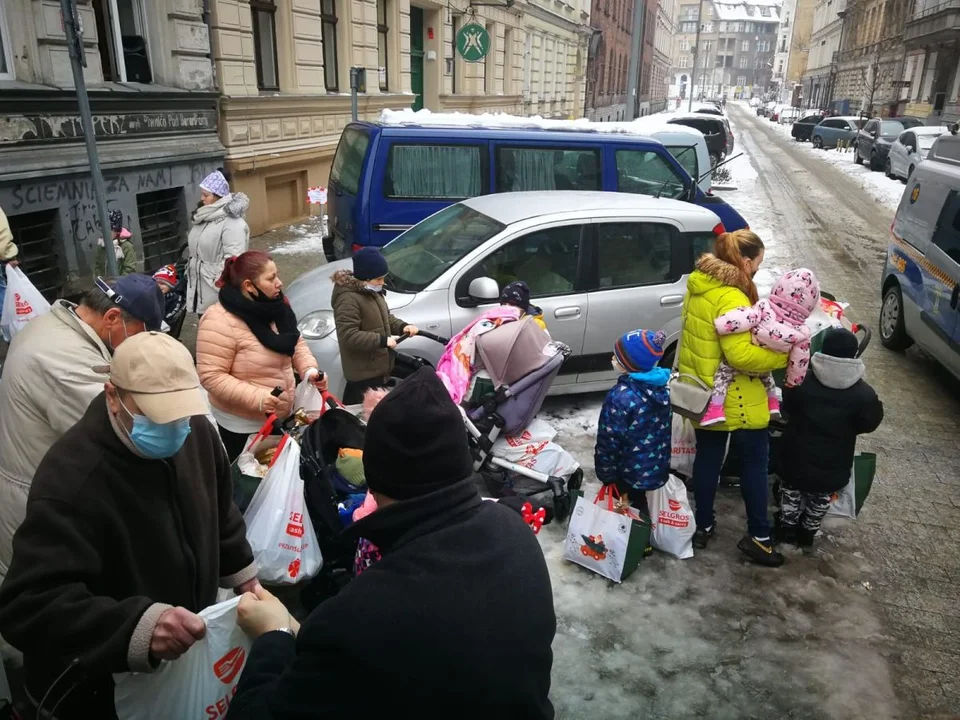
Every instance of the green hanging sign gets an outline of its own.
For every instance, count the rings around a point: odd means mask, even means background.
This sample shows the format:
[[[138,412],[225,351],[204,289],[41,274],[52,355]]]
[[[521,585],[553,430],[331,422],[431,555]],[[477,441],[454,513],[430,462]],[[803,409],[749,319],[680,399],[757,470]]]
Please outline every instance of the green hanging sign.
[[[458,32],[456,38],[456,48],[459,55],[467,62],[479,62],[486,56],[490,48],[490,37],[485,27],[476,23],[470,23],[463,26]]]

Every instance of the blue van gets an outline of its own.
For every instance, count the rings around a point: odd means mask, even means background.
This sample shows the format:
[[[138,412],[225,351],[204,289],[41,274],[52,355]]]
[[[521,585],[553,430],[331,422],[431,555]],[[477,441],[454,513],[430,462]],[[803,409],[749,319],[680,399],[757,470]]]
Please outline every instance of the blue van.
[[[364,246],[382,247],[410,227],[451,204],[470,197],[501,192],[549,190],[599,190],[638,193],[693,202],[716,213],[726,231],[748,227],[742,216],[718,196],[704,193],[668,149],[655,140],[622,134],[558,130],[406,125],[357,122],[348,124],[341,135],[330,173],[328,193],[328,236],[322,240],[327,260],[343,259]]]

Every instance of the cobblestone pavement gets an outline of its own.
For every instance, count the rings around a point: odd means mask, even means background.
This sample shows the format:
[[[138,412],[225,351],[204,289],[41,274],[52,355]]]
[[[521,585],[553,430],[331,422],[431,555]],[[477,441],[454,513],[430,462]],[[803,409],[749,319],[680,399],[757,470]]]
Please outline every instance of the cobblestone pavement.
[[[838,539],[839,548],[864,560],[862,572],[892,640],[887,658],[905,717],[924,715],[960,716],[960,493],[960,426],[960,390],[956,381],[919,349],[899,354],[884,349],[877,335],[866,354],[867,376],[885,404],[886,420],[877,433],[862,438],[861,450],[878,453],[877,480],[861,515]],[[823,287],[851,303],[854,318],[876,327],[880,307],[879,284],[893,213],[871,201],[848,177],[792,146],[792,142],[775,133],[767,121],[734,106],[731,111],[739,144],[747,150],[759,173],[758,189],[779,210],[770,261],[784,267],[801,264],[816,268]]]

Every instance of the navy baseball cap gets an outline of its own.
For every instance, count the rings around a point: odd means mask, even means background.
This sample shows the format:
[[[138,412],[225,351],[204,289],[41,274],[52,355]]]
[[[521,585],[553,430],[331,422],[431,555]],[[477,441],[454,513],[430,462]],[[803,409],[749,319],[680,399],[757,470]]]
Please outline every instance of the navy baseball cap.
[[[161,290],[152,277],[144,274],[129,274],[119,278],[114,282],[112,288],[101,276],[96,279],[97,286],[102,291],[117,305],[133,317],[143,322],[147,331],[161,331],[164,325],[163,316],[164,298]]]

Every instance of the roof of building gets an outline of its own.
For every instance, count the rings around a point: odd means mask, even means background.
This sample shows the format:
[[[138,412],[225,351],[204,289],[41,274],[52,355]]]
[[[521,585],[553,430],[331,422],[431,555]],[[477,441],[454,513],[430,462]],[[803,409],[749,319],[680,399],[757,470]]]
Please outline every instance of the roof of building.
[[[779,23],[782,0],[726,0],[720,1],[714,0],[713,4],[716,17],[721,21],[748,21],[760,23]]]

